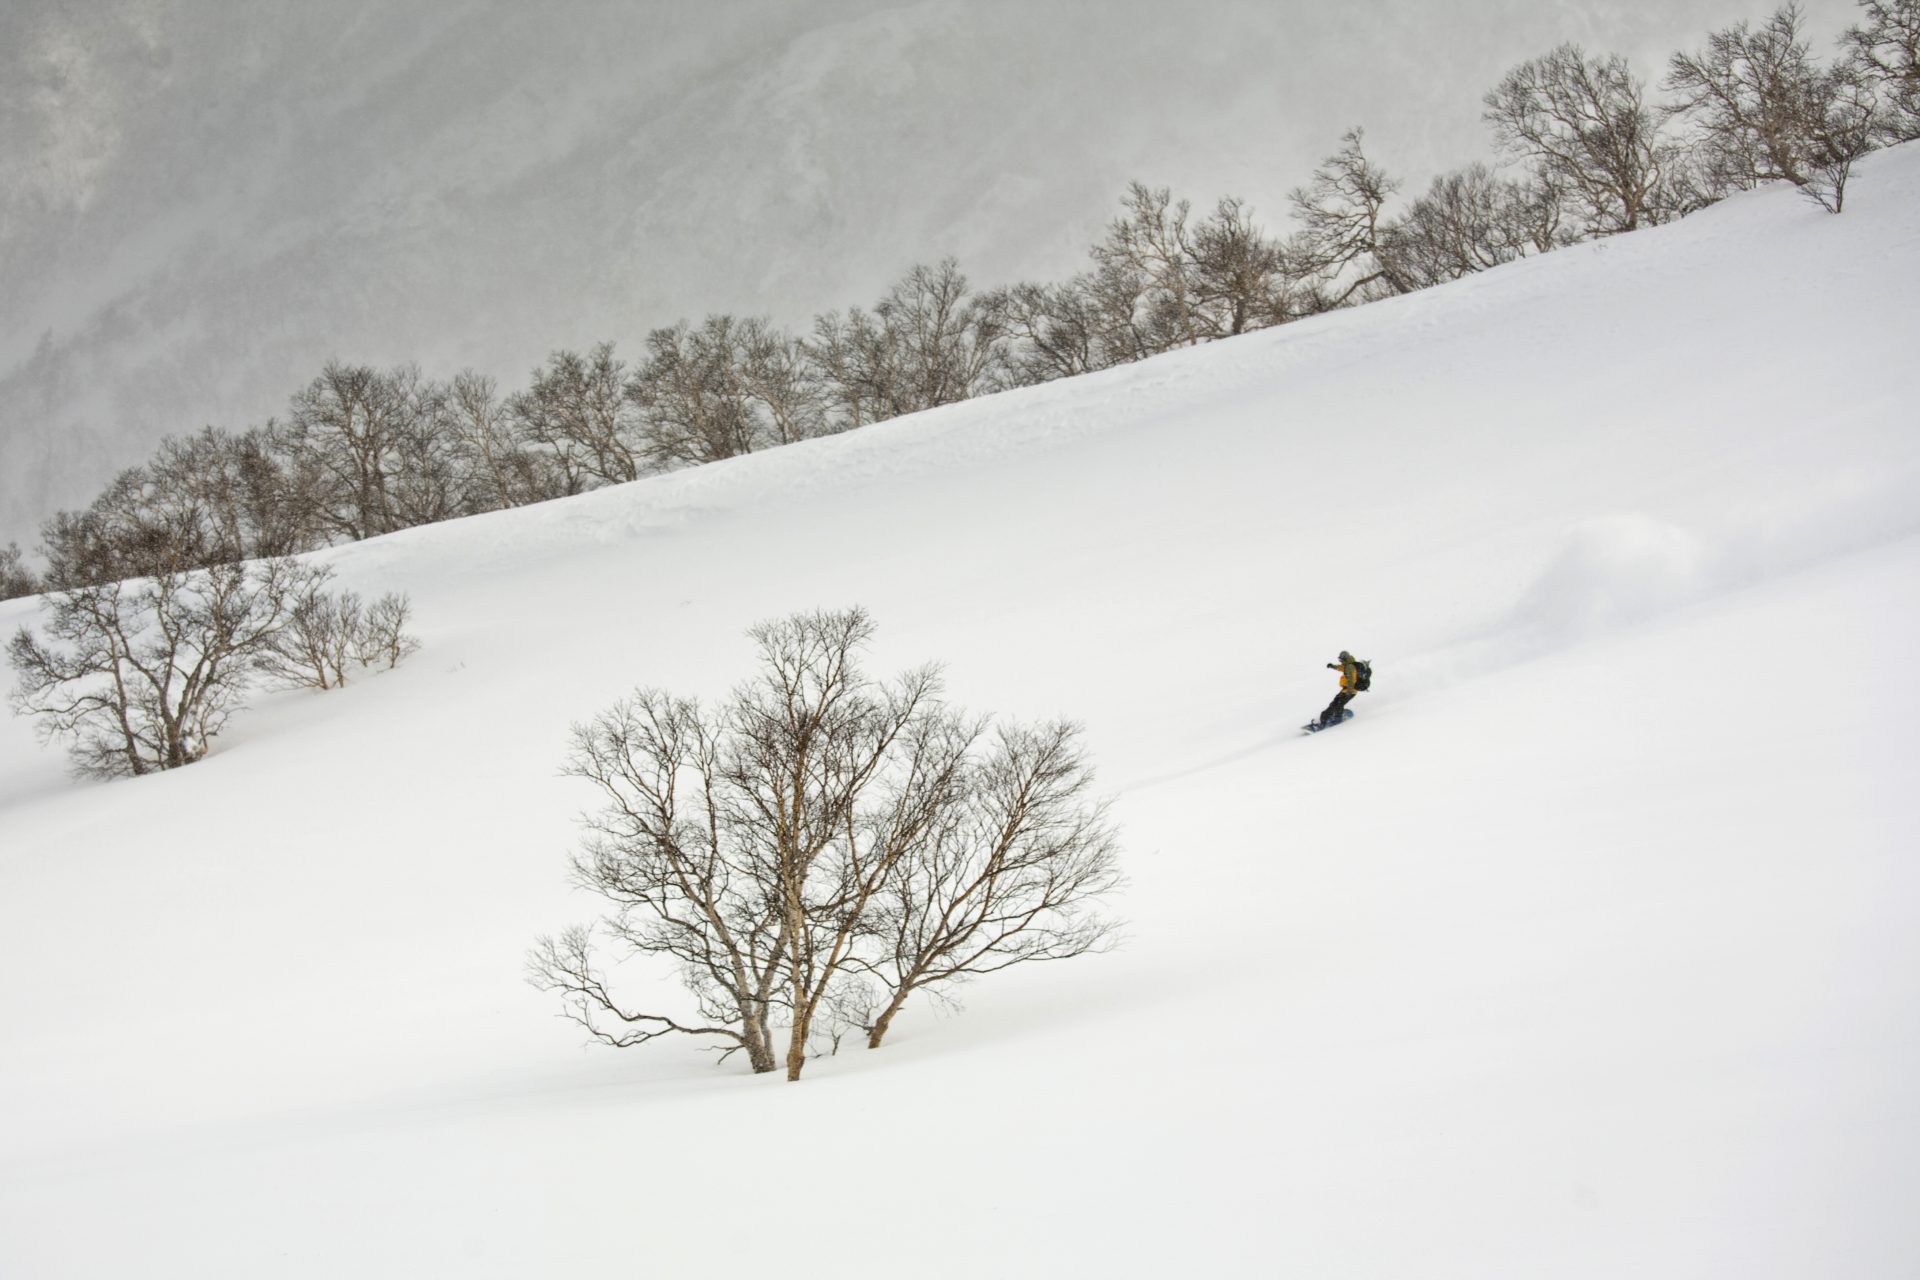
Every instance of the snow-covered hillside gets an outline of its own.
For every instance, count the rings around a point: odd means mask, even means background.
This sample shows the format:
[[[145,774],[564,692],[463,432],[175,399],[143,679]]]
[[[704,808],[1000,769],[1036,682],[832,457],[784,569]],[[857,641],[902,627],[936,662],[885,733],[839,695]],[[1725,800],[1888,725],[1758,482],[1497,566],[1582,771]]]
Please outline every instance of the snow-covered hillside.
[[[1646,70],[1715,27],[1753,14],[1745,0],[1673,0],[1661,5],[1274,0],[1053,0],[791,0],[390,3],[367,0],[10,0],[0,8],[0,539],[30,547],[42,518],[88,501],[115,471],[143,460],[163,434],[263,423],[331,359],[385,366],[414,361],[441,378],[470,365],[517,387],[550,350],[613,340],[632,353],[648,329],[714,311],[768,315],[800,329],[814,313],[872,301],[911,264],[956,254],[981,286],[1071,274],[1130,179],[1173,185],[1202,205],[1233,192],[1277,226],[1286,194],[1355,122],[1366,124],[1381,161],[1413,182],[1487,154],[1479,97],[1512,64],[1570,38],[1623,51]],[[1851,0],[1809,0],[1809,17],[1823,44],[1854,15]]]
[[[426,648],[407,665],[335,693],[267,696],[192,769],[109,785],[74,785],[18,719],[0,727],[0,1275],[514,1276],[760,1272],[826,1276],[1889,1277],[1920,1268],[1913,1151],[1920,1145],[1920,872],[1913,838],[1920,692],[1920,363],[1920,145],[1870,157],[1836,219],[1784,189],[1734,199],[1679,224],[1523,262],[1448,288],[725,464],[342,548],[328,556],[350,586],[411,592]],[[747,670],[746,626],[797,609],[859,603],[881,623],[876,670],[942,659],[956,699],[981,711],[1082,719],[1128,845],[1123,950],[981,983],[957,1017],[910,1004],[885,1049],[817,1061],[798,1086],[713,1063],[689,1043],[591,1051],[519,973],[531,937],[594,913],[563,877],[583,785],[557,777],[568,729],[638,683],[713,697]],[[1332,693],[1323,663],[1343,647],[1373,660],[1377,681],[1352,724],[1311,739],[1296,729]],[[0,604],[7,631],[34,608]]]

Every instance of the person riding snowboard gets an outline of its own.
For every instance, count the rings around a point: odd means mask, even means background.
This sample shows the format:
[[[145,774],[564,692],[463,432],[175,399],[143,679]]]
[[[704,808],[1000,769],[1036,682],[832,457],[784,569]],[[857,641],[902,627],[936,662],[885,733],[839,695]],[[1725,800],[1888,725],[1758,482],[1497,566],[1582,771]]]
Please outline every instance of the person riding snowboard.
[[[1367,690],[1370,685],[1370,663],[1356,659],[1351,653],[1342,650],[1336,662],[1327,664],[1328,668],[1340,671],[1340,691],[1316,721],[1321,728],[1329,727],[1340,722],[1346,707],[1356,694]]]

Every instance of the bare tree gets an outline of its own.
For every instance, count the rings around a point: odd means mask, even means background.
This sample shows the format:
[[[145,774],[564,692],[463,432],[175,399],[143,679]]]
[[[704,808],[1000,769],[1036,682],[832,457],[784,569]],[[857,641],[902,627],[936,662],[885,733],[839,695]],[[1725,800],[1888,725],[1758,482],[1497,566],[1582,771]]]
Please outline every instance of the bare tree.
[[[883,386],[876,386],[875,355],[885,356],[884,346],[876,352],[879,326],[857,306],[844,313],[836,311],[815,315],[811,335],[806,341],[807,358],[825,390],[830,419],[839,431],[855,429],[890,416]]]
[[[1008,340],[1008,368],[1010,381],[1016,385],[1032,385],[1105,367],[1112,361],[1100,338],[1100,327],[1084,276],[1057,285],[1023,283],[993,291],[983,299],[999,316]]]
[[[1097,274],[1104,277],[1116,298],[1131,292],[1135,294],[1135,310],[1143,313],[1130,318],[1136,331],[1152,335],[1145,344],[1156,350],[1198,343],[1205,335],[1195,292],[1195,253],[1187,223],[1192,211],[1188,201],[1172,199],[1170,188],[1150,188],[1135,180],[1123,200],[1123,214],[1110,223],[1105,237],[1090,249]],[[1113,288],[1124,281],[1127,288]]]
[[[753,451],[759,441],[759,427],[743,373],[745,359],[741,327],[731,315],[713,315],[696,328],[685,323],[651,332],[646,339],[647,355],[626,386],[626,396],[642,414],[641,434],[648,463],[658,469],[718,461]]]
[[[405,593],[388,592],[379,597],[358,616],[350,632],[350,647],[356,661],[363,667],[382,666],[390,670],[421,647],[419,640],[405,630],[411,615],[411,600]]]
[[[1588,235],[1614,234],[1668,219],[1679,212],[1667,183],[1678,160],[1678,148],[1663,136],[1658,113],[1645,102],[1644,86],[1619,55],[1590,58],[1576,44],[1567,44],[1514,68],[1484,99],[1485,117],[1507,153],[1532,163],[1548,188],[1564,193],[1581,228]]]
[[[1305,313],[1306,307],[1296,287],[1295,270],[1281,244],[1267,236],[1253,221],[1251,210],[1238,198],[1222,197],[1211,214],[1194,228],[1191,238],[1193,304],[1207,336],[1215,338],[1230,336],[1285,322]]]
[[[912,991],[1014,962],[1085,952],[1107,935],[1077,919],[1099,880],[1074,868],[1111,857],[1111,837],[1097,808],[1074,818],[1084,768],[1070,751],[1034,752],[1050,735],[1013,736],[984,767],[969,763],[984,726],[942,704],[937,670],[924,666],[884,683],[865,676],[857,661],[874,628],[858,609],[800,615],[754,628],[760,670],[717,709],[643,690],[575,732],[570,772],[597,785],[604,803],[584,818],[589,838],[572,862],[576,883],[615,904],[598,929],[576,928],[538,941],[529,961],[530,981],[561,994],[566,1014],[602,1042],[624,1047],[674,1033],[705,1037],[728,1052],[744,1051],[754,1071],[800,1076],[810,1047],[858,1025],[873,1037],[875,1009],[889,1020]],[[632,1005],[611,988],[599,955],[605,942],[621,953],[672,958],[694,998],[691,1017]],[[906,936],[923,940],[924,962],[889,970]],[[1035,896],[1029,871],[1081,889]],[[977,844],[990,827],[1000,838],[990,847]]]
[[[441,522],[492,509],[491,497],[476,470],[465,438],[448,428],[449,414],[445,398],[449,389],[439,383],[419,382],[410,397],[408,417],[396,437],[388,489],[394,526],[400,529]]]
[[[1089,250],[1092,268],[1058,285],[1022,284],[988,294],[1006,340],[1005,368],[1011,384],[1026,385],[1140,360],[1174,348],[1263,327],[1325,308],[1304,268],[1256,226],[1247,207],[1235,197],[1222,198],[1210,215],[1195,224],[1189,202],[1174,199],[1169,188],[1151,188],[1136,180],[1123,198],[1123,212]]]
[[[41,528],[41,549],[48,562],[47,585],[57,591],[173,572],[239,559],[244,549],[231,542],[200,496],[159,484],[147,467],[122,470],[84,511],[57,511]]]
[[[317,577],[295,598],[285,626],[264,648],[257,665],[268,676],[288,686],[327,689],[344,687],[351,660],[353,634],[361,619],[362,607],[358,594],[348,591],[333,593],[322,588],[325,578]]]
[[[887,685],[867,680],[856,663],[874,628],[862,610],[802,615],[754,628],[763,668],[760,678],[735,691],[734,724],[739,735],[729,768],[753,839],[771,857],[784,953],[785,1000],[791,1025],[786,1063],[789,1080],[798,1078],[816,1020],[850,1006],[840,998],[865,929],[867,911],[891,870],[924,840],[955,787],[975,730],[939,704],[939,674],[932,666],[911,670]]]
[[[37,717],[42,737],[68,740],[77,771],[86,776],[135,775],[180,767],[200,759],[245,694],[264,649],[286,624],[295,604],[324,572],[286,558],[173,572],[132,582],[112,581],[58,592],[46,597],[45,641],[23,626],[9,643],[9,658],[18,678],[10,701],[17,712]]]
[[[165,438],[147,469],[155,493],[195,503],[209,526],[209,540],[225,558],[259,558],[298,554],[325,545],[327,536],[314,501],[313,476],[303,477],[286,432],[274,422],[236,434],[209,427],[192,436]]]
[[[647,339],[648,356],[627,383],[627,396],[644,414],[643,432],[648,463],[661,468],[722,460],[762,448],[812,438],[828,431],[827,391],[804,343],[762,318],[737,319],[728,315],[713,315],[696,328],[685,323],[652,332]]]
[[[598,966],[596,933],[581,926],[539,940],[529,959],[529,980],[542,989],[560,992],[567,1015],[601,1042],[623,1048],[674,1032],[710,1038],[731,1052],[744,1050],[755,1073],[775,1070],[777,1059],[772,1026],[784,941],[778,929],[779,905],[768,889],[772,874],[765,851],[743,841],[722,768],[723,726],[708,724],[698,704],[643,690],[575,730],[568,773],[592,781],[602,792],[602,808],[582,817],[589,836],[571,863],[575,883],[615,904],[616,914],[601,923],[600,934],[621,952],[666,957],[676,962],[695,1003],[692,1018],[632,1009],[612,992]]]
[[[461,459],[460,468],[468,494],[466,504],[474,511],[516,507],[567,495],[570,489],[553,456],[527,446],[516,431],[515,418],[497,392],[493,378],[468,370],[457,375],[436,397],[439,410],[438,430],[448,435]]]
[[[1557,195],[1535,183],[1520,183],[1498,177],[1487,165],[1477,163],[1435,178],[1428,190],[1382,231],[1378,252],[1399,280],[1412,288],[1430,287],[1524,257],[1562,247],[1571,238],[1561,226],[1561,205]]]
[[[335,534],[353,541],[376,536],[454,514],[443,467],[442,446],[435,430],[436,392],[411,365],[384,371],[334,362],[293,398],[289,419],[293,450],[321,476],[323,520]]]
[[[148,464],[124,470],[83,511],[60,511],[42,526],[42,549],[50,564],[48,584],[59,589],[204,567],[241,559],[283,556],[317,548],[328,539],[317,507],[317,487],[277,427],[271,424],[235,435],[209,427],[191,436],[165,438]]]
[[[42,589],[39,578],[25,562],[23,554],[17,544],[11,543],[0,551],[0,600],[8,600],[36,594]]]
[[[931,266],[916,264],[873,310],[886,331],[888,348],[897,358],[895,367],[899,376],[897,399],[904,413],[969,399],[1001,388],[1004,347],[1000,317],[971,294],[969,282],[952,257]]]
[[[1894,142],[1920,139],[1920,0],[1858,0],[1866,22],[1849,28],[1844,38],[1854,70],[1881,96],[1886,111],[1882,124],[1885,141]]]
[[[1119,887],[1115,835],[1103,806],[1090,800],[1094,772],[1078,745],[1078,727],[1060,721],[1031,729],[1004,729],[987,758],[970,768],[924,842],[893,864],[872,914],[878,951],[861,966],[880,980],[887,994],[868,1026],[870,1047],[879,1048],[894,1018],[911,996],[1029,961],[1070,958],[1104,948],[1115,938],[1115,924],[1096,910],[1097,900]]]
[[[1151,276],[1142,268],[1121,255],[1100,255],[1096,246],[1094,269],[1077,277],[1093,327],[1102,367],[1138,361],[1174,348],[1182,341],[1177,318],[1157,292]]]
[[[789,1080],[799,1078],[816,1024],[846,967],[862,906],[891,851],[868,843],[886,808],[875,784],[907,730],[935,709],[933,671],[911,672],[892,687],[874,686],[854,666],[854,651],[872,632],[864,613],[807,615],[754,629],[763,670],[712,717],[692,702],[644,690],[577,731],[569,772],[599,785],[608,803],[586,819],[591,838],[574,863],[575,881],[620,907],[603,932],[625,950],[674,958],[695,997],[698,1017],[688,1020],[627,1009],[613,999],[591,961],[589,934],[578,930],[539,942],[531,963],[534,982],[564,994],[569,1015],[606,1043],[627,1046],[673,1031],[711,1037],[747,1054],[754,1071],[773,1071],[779,1059],[770,1024],[777,1009],[790,1026],[785,1061]]]
[[[1391,255],[1382,252],[1388,225],[1384,205],[1400,185],[1364,156],[1364,131],[1356,127],[1343,135],[1342,146],[1316,170],[1309,185],[1294,189],[1289,198],[1301,228],[1294,249],[1304,269],[1325,276],[1333,306],[1411,291],[1413,285],[1399,275]]]
[[[990,300],[974,297],[955,260],[948,258],[935,265],[915,265],[869,312],[857,307],[817,317],[807,352],[845,426],[857,426],[972,398],[1010,384],[1006,334],[1002,316]]]
[[[1786,4],[1756,31],[1746,20],[1709,35],[1705,50],[1673,56],[1663,87],[1677,97],[1668,112],[1693,123],[1697,134],[1695,146],[1716,193],[1746,189],[1767,181],[1784,180],[1805,187],[1818,160],[1819,141],[1838,83],[1814,62],[1801,32],[1803,14],[1797,4]]]
[[[1843,211],[1847,184],[1854,162],[1877,147],[1884,132],[1886,115],[1871,86],[1850,67],[1841,67],[1825,75],[1813,135],[1807,181],[1801,185],[1804,194],[1835,215]]]
[[[530,388],[509,398],[508,407],[519,440],[547,457],[559,478],[558,486],[566,495],[581,492],[593,484],[615,484],[637,479],[641,474],[641,414],[626,395],[626,364],[614,357],[612,343],[601,343],[585,355],[565,350],[553,352],[544,370],[535,370]]]
[[[761,318],[751,318],[740,323],[738,331],[738,374],[744,393],[761,419],[757,437],[763,444],[783,445],[827,434],[831,429],[826,388],[810,360],[805,341]]]

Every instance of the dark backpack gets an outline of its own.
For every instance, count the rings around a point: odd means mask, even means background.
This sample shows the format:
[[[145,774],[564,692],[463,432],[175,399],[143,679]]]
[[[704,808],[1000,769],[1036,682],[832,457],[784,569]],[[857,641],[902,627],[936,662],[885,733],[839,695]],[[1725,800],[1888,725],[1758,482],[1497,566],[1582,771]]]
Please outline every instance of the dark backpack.
[[[1353,664],[1355,669],[1354,686],[1354,692],[1363,692],[1370,690],[1371,671],[1370,662],[1356,659]]]

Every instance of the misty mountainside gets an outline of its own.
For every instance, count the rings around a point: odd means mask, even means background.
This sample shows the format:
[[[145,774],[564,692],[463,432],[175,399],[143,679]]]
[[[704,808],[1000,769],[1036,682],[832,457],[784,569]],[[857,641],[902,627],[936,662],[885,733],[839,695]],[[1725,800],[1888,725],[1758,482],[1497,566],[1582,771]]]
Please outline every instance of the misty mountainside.
[[[0,1273],[28,1276],[506,1276],[775,1269],[806,1276],[1903,1276],[1920,1260],[1910,1189],[1920,1130],[1920,867],[1913,858],[1920,617],[1920,441],[1912,300],[1920,294],[1920,144],[1864,159],[1840,218],[1777,185],[1673,224],[1572,248],[1414,295],[578,497],[409,530],[318,554],[349,587],[409,592],[423,649],[407,664],[331,692],[264,692],[191,768],[101,785],[74,783],[22,718],[0,722]],[[964,1009],[909,1003],[882,1050],[846,1046],[790,1086],[671,1039],[624,1052],[592,1047],[520,973],[531,939],[596,911],[566,880],[583,787],[559,774],[569,730],[639,684],[713,700],[748,673],[748,626],[799,610],[857,605],[878,621],[874,671],[942,661],[954,702],[1005,717],[1078,719],[1123,840],[1125,944],[1113,953],[1010,971],[962,989]],[[1341,648],[1373,662],[1354,721],[1308,738]],[[671,965],[623,965],[615,980],[664,1004],[682,998]],[[0,628],[36,625],[38,601],[0,603]]]
[[[1350,125],[1364,122],[1387,164],[1414,179],[1490,154],[1478,97],[1512,63],[1570,38],[1624,50],[1646,69],[1740,8],[1714,0],[1666,6],[1486,4],[1469,16],[1403,0],[1337,7],[1213,0],[1187,5],[845,0],[688,5],[377,5],[358,0],[211,6],[168,0],[24,0],[0,13],[0,541],[30,546],[54,508],[82,506],[114,472],[142,461],[163,435],[262,424],[331,359],[383,367],[415,362],[437,378],[471,366],[513,387],[551,351],[613,340],[631,353],[647,330],[713,312],[762,315],[801,329],[813,314],[871,300],[911,264],[954,256],[982,287],[1070,272],[1131,179],[1173,186],[1204,208],[1223,193],[1246,197],[1271,226],[1283,221],[1286,194]],[[1852,12],[1844,0],[1821,0],[1809,10],[1829,37]]]

